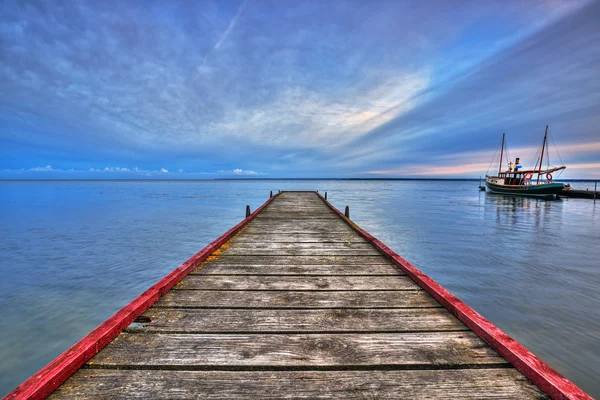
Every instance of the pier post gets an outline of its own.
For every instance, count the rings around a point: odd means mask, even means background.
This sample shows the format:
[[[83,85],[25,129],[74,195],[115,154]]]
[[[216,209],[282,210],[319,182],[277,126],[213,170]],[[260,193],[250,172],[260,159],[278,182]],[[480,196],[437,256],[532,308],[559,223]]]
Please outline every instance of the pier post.
[[[324,196],[325,200],[327,200],[327,193],[326,191]]]
[[[349,206],[346,206],[345,209],[345,213],[344,213],[346,218],[350,218],[350,211]]]
[[[249,217],[251,213],[250,211],[250,207],[248,204],[246,207],[246,218],[248,218]]]
[[[278,190],[278,193],[281,193],[281,190]]]
[[[271,192],[270,190],[270,198],[272,198],[273,194],[272,190]]]

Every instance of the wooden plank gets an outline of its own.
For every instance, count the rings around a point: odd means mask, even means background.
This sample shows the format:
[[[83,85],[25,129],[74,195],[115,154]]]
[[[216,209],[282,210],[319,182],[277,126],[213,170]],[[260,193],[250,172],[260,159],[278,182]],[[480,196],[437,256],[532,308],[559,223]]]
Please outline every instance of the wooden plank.
[[[261,213],[261,215],[257,216],[257,220],[271,219],[282,220],[282,219],[289,220],[294,220],[298,219],[307,220],[337,220],[340,218],[332,212],[316,212],[307,210],[306,212],[293,212],[273,211],[269,212]]]
[[[341,234],[352,234],[353,232],[350,228],[339,225],[331,226],[322,225],[306,226],[302,227],[298,226],[289,226],[285,227],[278,225],[277,226],[264,224],[266,225],[257,225],[253,227],[248,227],[245,233],[256,234]]]
[[[228,308],[406,308],[439,307],[439,304],[423,291],[388,292],[370,291],[322,292],[290,291],[286,292],[276,291],[249,292],[241,291],[209,291],[171,290],[155,303],[154,307],[185,308],[211,308],[215,307]]]
[[[177,371],[84,369],[79,372],[53,394],[49,399],[95,399],[99,398],[116,399],[167,399],[182,400],[202,398],[209,399],[245,399],[249,398],[266,399],[294,398],[313,399],[459,399],[467,400],[486,399],[540,400],[549,399],[514,369],[427,370],[403,371],[272,371]]]
[[[216,369],[220,367],[265,367],[274,368],[365,367],[370,366],[407,367],[411,369],[434,368],[448,368],[491,365],[508,367],[509,363],[472,332],[426,332],[422,333],[299,334],[138,334],[122,333],[94,358],[93,365],[97,367],[151,367],[163,369],[171,368]]]
[[[336,332],[366,332],[370,331],[387,332],[446,331],[463,331],[468,329],[446,310],[441,308],[419,309],[263,309],[180,309],[152,308],[143,314],[150,322],[134,324],[128,328],[128,332],[167,333],[204,333],[233,332],[241,333],[260,332],[309,332],[313,333]]]
[[[295,214],[299,214],[301,217],[319,214],[324,215],[335,215],[335,213],[327,207],[322,204],[320,205],[316,204],[306,204],[306,205],[299,203],[293,204],[295,203],[289,203],[275,204],[274,203],[273,207],[266,209],[263,214],[288,214],[292,216]]]
[[[268,251],[270,255],[277,255],[277,252],[291,250],[308,250],[329,251],[340,250],[343,252],[339,255],[353,255],[352,253],[356,251],[367,251],[373,255],[381,255],[370,243],[338,242],[320,242],[298,243],[280,242],[276,243],[266,242],[250,242],[236,241],[235,239],[228,243],[227,247],[221,249],[221,254],[225,255],[230,251],[235,250],[239,252],[245,251],[264,250]]]
[[[262,226],[277,226],[283,229],[287,229],[297,227],[314,227],[326,229],[331,227],[348,228],[350,227],[343,221],[338,218],[336,219],[324,221],[323,219],[291,218],[280,221],[272,221],[268,219],[260,219],[256,218],[247,228]]]
[[[355,265],[265,265],[249,265],[218,263],[212,262],[200,266],[190,273],[190,275],[198,274],[201,275],[299,275],[310,276],[333,275],[349,276],[362,275],[385,275],[392,276],[405,275],[394,266],[387,264]]]
[[[339,290],[343,291],[366,290],[395,290],[399,291],[412,290],[423,290],[406,276],[389,277],[369,276],[256,276],[249,275],[243,276],[224,276],[212,275],[208,276],[190,275],[178,284],[174,289],[199,290],[265,290],[278,291],[301,290],[321,290],[326,291]]]
[[[258,224],[247,227],[247,233],[268,234],[294,234],[298,233],[303,234],[353,234],[352,230],[347,226],[341,225],[337,223],[331,224],[307,224],[309,223],[301,224],[266,224],[267,220],[263,220]],[[314,221],[305,221],[308,222],[316,222]]]
[[[232,242],[235,243],[297,243],[327,243],[332,242],[345,243],[349,242],[354,243],[368,243],[365,239],[351,232],[344,234],[334,234],[330,233],[314,234],[290,233],[271,233],[267,232],[263,233],[250,233],[244,232],[244,235],[237,236]]]
[[[219,255],[263,255],[267,256],[280,255],[300,256],[305,255],[342,255],[349,256],[353,255],[357,256],[364,255],[380,255],[381,253],[369,244],[361,243],[253,243],[249,244],[239,243],[230,243],[227,247],[223,246]]]
[[[278,266],[288,265],[346,265],[350,266],[355,265],[364,266],[378,264],[387,264],[392,265],[386,257],[382,255],[355,256],[337,255],[298,256],[283,256],[279,255],[273,256],[226,256],[222,254],[216,255],[213,254],[203,265],[207,263],[214,264],[241,265],[280,265]]]

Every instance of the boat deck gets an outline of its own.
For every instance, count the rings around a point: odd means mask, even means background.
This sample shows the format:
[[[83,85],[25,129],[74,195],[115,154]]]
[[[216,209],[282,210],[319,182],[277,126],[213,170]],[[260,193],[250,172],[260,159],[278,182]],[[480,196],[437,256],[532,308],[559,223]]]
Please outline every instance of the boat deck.
[[[458,399],[487,398],[542,399],[547,397],[522,374],[397,267],[379,250],[314,192],[281,192],[249,223],[163,296],[54,392],[51,399],[120,398],[167,398],[171,399],[216,398],[444,398]]]

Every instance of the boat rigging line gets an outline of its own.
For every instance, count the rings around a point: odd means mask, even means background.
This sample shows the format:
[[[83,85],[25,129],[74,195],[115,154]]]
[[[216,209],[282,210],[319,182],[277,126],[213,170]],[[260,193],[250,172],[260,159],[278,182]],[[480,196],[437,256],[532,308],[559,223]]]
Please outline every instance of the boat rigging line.
[[[492,165],[494,162],[496,155],[497,154],[500,147],[500,145],[498,145],[496,149],[493,157],[491,162],[490,163],[486,172],[486,176],[489,175],[489,170],[490,170]]]

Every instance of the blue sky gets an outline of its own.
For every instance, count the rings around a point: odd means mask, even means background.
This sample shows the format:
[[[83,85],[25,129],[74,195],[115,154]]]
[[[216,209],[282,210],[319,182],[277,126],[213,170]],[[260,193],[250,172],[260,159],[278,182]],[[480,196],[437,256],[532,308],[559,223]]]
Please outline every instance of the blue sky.
[[[553,138],[550,164],[559,164],[556,148],[567,167],[564,178],[600,178],[600,1],[324,1],[70,1],[64,2],[6,1],[0,2],[0,178],[85,178],[376,177],[477,177],[485,173],[505,131],[512,156],[520,156],[528,166],[541,141],[547,123]]]

